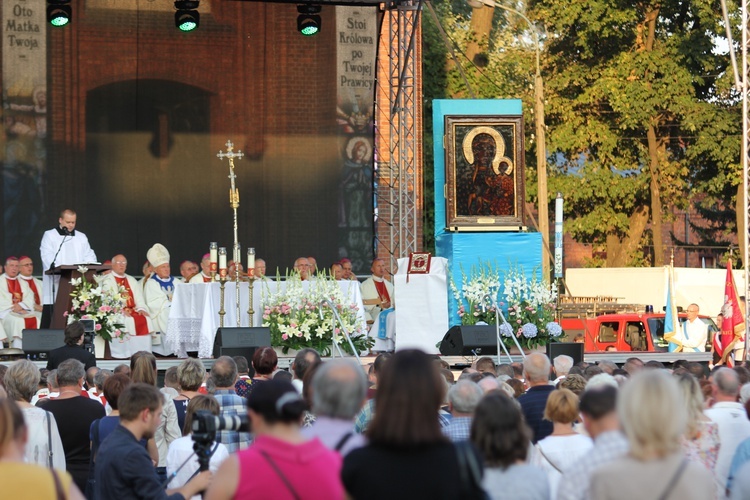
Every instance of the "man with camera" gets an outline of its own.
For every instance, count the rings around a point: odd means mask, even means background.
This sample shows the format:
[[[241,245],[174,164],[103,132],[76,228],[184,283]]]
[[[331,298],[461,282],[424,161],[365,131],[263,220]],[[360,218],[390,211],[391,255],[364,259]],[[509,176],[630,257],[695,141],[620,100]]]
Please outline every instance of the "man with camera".
[[[66,326],[64,334],[64,339],[65,345],[49,352],[48,358],[47,369],[50,370],[57,369],[58,365],[64,361],[72,358],[77,360],[84,364],[84,368],[87,372],[91,367],[96,367],[96,359],[94,355],[83,347],[85,329],[83,325],[80,321],[76,321]]]
[[[163,396],[156,387],[141,383],[130,384],[118,398],[118,406],[120,414],[120,424],[101,445],[98,451],[95,468],[96,486],[96,497],[125,499],[136,498],[161,499],[182,499],[189,498],[208,488],[211,477],[210,471],[203,471],[179,489],[165,490],[156,473],[150,456],[139,440],[152,438],[161,422],[163,403]]]

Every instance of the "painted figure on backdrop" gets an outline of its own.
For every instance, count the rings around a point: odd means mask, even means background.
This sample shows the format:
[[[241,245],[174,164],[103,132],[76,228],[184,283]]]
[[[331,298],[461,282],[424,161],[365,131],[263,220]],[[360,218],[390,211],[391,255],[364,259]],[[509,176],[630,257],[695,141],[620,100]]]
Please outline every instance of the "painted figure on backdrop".
[[[368,139],[361,137],[352,137],[348,142],[345,148],[346,155],[341,177],[339,193],[339,227],[360,228],[367,225],[372,211],[372,147]]]
[[[458,202],[459,210],[464,209],[468,215],[484,215],[493,216],[514,215],[515,200],[513,171],[514,166],[513,160],[505,156],[505,141],[496,129],[484,126],[474,128],[467,133],[463,141],[463,155],[469,168],[464,171],[463,179],[457,187]]]

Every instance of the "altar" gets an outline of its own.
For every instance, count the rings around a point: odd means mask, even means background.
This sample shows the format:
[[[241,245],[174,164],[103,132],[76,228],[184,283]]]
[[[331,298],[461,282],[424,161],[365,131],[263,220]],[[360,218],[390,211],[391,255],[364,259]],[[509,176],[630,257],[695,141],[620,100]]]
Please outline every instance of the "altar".
[[[215,334],[220,325],[219,312],[221,308],[220,285],[217,281],[213,283],[176,284],[173,297],[165,339],[166,347],[180,357],[187,357],[187,351],[197,351],[200,358],[212,358]],[[286,283],[269,280],[255,280],[253,285],[253,307],[254,311],[253,324],[249,324],[248,308],[249,304],[249,282],[241,282],[239,287],[240,307],[240,324],[237,323],[236,304],[236,282],[226,282],[224,293],[224,327],[261,327],[263,320],[263,304],[266,298],[286,289]],[[366,322],[360,289],[357,282],[349,281],[339,281],[343,296],[358,306],[357,317],[366,331]],[[301,282],[305,291],[316,284],[314,280]]]

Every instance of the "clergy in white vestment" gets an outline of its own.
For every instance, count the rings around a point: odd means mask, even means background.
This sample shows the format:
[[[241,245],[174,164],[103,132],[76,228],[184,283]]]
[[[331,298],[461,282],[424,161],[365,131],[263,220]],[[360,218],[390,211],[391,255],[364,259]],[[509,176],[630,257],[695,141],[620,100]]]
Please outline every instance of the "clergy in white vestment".
[[[76,214],[73,210],[67,209],[61,212],[57,227],[45,232],[42,239],[40,249],[43,268],[45,272],[51,268],[63,265],[70,265],[92,263],[97,262],[96,256],[90,245],[87,236],[76,229]],[[59,285],[59,275],[51,276],[43,273],[43,301],[45,305],[54,303]]]
[[[155,330],[153,326],[147,309],[143,291],[135,278],[126,274],[127,260],[124,255],[117,255],[112,258],[112,272],[105,276],[102,280],[101,285],[104,290],[117,291],[119,286],[125,289],[127,300],[122,320],[126,330],[130,335],[137,336],[151,335]]]
[[[201,271],[192,277],[188,282],[192,284],[197,283],[208,283],[212,281],[210,273],[210,256],[207,252],[203,257],[200,263]]]
[[[40,327],[43,307],[42,298],[42,291],[43,289],[41,280],[37,279],[33,275],[34,268],[32,259],[27,256],[23,256],[19,259],[20,271],[19,277],[22,287],[27,287],[31,290],[33,297],[33,303],[24,303],[24,308],[36,317],[36,328]]]
[[[158,243],[148,250],[147,255],[148,260],[154,269],[154,274],[145,282],[144,291],[146,306],[152,319],[155,328],[164,335],[167,331],[168,319],[171,306],[171,302],[174,290],[175,278],[171,276],[170,261],[170,255],[167,249],[162,245]]]
[[[363,282],[361,286],[361,290],[363,302],[368,323],[372,323],[373,319],[384,309],[388,309],[394,306],[394,291],[393,284],[385,278],[386,269],[384,260],[377,258],[373,260],[371,268],[372,276]]]
[[[5,263],[5,273],[0,276],[0,318],[6,338],[11,341],[11,347],[22,348],[22,331],[27,328],[38,328],[37,319],[27,304],[33,304],[34,298],[30,288],[21,284],[19,277],[19,260],[15,257],[9,257]]]

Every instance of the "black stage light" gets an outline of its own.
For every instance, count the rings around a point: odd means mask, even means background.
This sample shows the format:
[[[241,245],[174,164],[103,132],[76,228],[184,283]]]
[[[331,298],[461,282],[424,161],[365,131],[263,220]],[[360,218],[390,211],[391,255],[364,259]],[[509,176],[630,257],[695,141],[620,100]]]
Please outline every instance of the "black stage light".
[[[199,0],[175,0],[174,5],[177,10],[175,14],[175,24],[178,29],[185,32],[192,31],[198,28],[200,23],[200,16],[198,11],[196,10],[199,6]]]
[[[297,9],[300,15],[298,16],[297,25],[298,30],[302,35],[309,36],[315,35],[320,31],[321,25],[321,17],[318,15],[321,10],[321,6],[317,5],[298,5]]]
[[[72,10],[70,4],[70,0],[48,0],[47,11],[47,19],[50,24],[55,27],[62,27],[70,23],[72,18]]]

